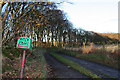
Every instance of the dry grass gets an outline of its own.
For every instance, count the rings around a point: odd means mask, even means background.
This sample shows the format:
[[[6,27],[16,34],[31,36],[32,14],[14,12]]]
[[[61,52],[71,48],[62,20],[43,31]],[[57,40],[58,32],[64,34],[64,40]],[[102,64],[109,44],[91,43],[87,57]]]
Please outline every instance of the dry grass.
[[[68,50],[70,50],[70,52],[80,53],[74,56],[73,54],[69,54],[67,55],[71,55],[75,57],[83,59],[94,62],[109,66],[117,69],[120,69],[118,66],[120,66],[120,48],[118,44],[108,45],[101,45],[97,46],[99,45],[94,45],[92,42],[91,44],[87,46],[86,45],[84,49],[83,47],[77,48],[72,48],[74,49],[70,48],[65,48]]]
[[[96,51],[96,48],[94,44],[92,43],[89,45],[91,46],[87,46],[84,48],[85,47],[81,48],[82,52],[82,53],[86,53],[87,54],[93,52],[95,49]]]
[[[93,44],[95,43],[90,43],[90,45],[85,46],[85,49],[84,47],[74,48],[63,48],[65,49],[73,51],[75,51],[79,52],[80,51],[81,53],[81,50],[83,54],[97,53],[106,53],[111,54],[120,55],[120,47],[118,47],[118,44],[108,45],[98,45],[100,46]]]

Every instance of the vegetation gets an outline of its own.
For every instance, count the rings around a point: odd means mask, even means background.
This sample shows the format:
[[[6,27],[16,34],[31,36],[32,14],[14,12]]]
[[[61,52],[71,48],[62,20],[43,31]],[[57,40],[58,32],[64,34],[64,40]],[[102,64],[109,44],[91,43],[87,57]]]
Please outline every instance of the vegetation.
[[[97,33],[102,36],[106,36],[110,38],[119,40],[120,34],[120,33]]]
[[[21,52],[16,48],[12,45],[7,45],[7,47],[5,47],[3,46],[2,50],[3,56],[7,57],[12,60],[14,60],[14,59],[19,57],[22,53],[23,52]]]
[[[90,61],[99,63],[105,65],[118,69],[120,69],[119,67],[120,65],[120,59],[119,61],[120,53],[120,48],[119,50],[117,45],[105,45],[105,48],[102,47],[104,46],[97,46],[93,45],[95,46],[86,46],[86,48],[66,48],[66,50],[61,50],[61,52],[59,51],[61,53],[66,54],[72,56],[74,56],[78,58],[84,59]],[[71,52],[72,50],[72,54]]]
[[[73,69],[77,70],[81,73],[85,74],[85,75],[90,77],[93,78],[101,78],[95,74],[91,73],[91,71],[85,68],[74,62],[70,60],[59,55],[52,52],[50,54],[56,58],[63,63],[68,65],[72,67]]]
[[[8,2],[6,3],[2,2],[2,10],[4,6],[6,8],[1,12],[2,22],[2,45],[6,45],[9,41],[14,43],[14,47],[19,36],[27,36],[31,38],[34,43],[34,47],[38,45],[42,47],[45,46],[49,47],[53,46],[60,47],[78,47],[82,45],[87,45],[92,42],[93,42],[96,44],[103,44],[103,43],[107,44],[118,43],[119,41],[117,40],[102,36],[94,32],[86,31],[82,29],[78,29],[74,28],[73,27],[72,23],[68,20],[64,13],[64,12],[57,8],[58,6],[53,2],[49,3],[49,2],[28,2]]]
[[[21,58],[21,52],[20,52],[15,48],[18,37],[25,36],[31,38],[34,47],[52,47],[53,49],[51,50],[56,51],[58,50],[58,52],[70,55],[93,61],[96,61],[105,64],[113,66],[112,64],[114,64],[116,68],[116,64],[118,63],[119,64],[120,62],[118,62],[117,61],[117,56],[119,57],[120,50],[114,50],[110,48],[109,52],[108,50],[107,52],[106,45],[117,44],[120,42],[120,40],[114,37],[107,37],[95,32],[90,31],[86,31],[82,29],[77,29],[73,27],[72,23],[68,20],[63,11],[57,8],[59,6],[55,3],[53,2],[49,2],[45,1],[47,2],[1,2],[2,4],[1,18],[2,20],[2,42],[3,62],[3,73],[10,70],[13,71],[15,67],[12,67],[12,66],[17,64],[20,62]],[[93,43],[98,46],[102,44],[102,48],[101,49],[97,49],[90,46],[90,49],[88,46],[92,43]],[[37,53],[35,54],[38,55],[36,58],[40,57],[41,54]],[[19,65],[15,68],[19,70],[20,65],[19,67]],[[77,51],[72,49],[76,48],[75,49],[77,48]],[[28,56],[32,59],[33,59],[32,56]],[[36,63],[34,61],[30,63]],[[42,59],[44,65],[44,58],[43,60]],[[58,48],[54,49],[56,48],[54,47],[60,47]],[[99,59],[100,60],[95,60],[95,59]],[[71,51],[71,52],[69,51],[70,49]],[[66,49],[68,50],[63,50]],[[9,63],[6,62],[8,61]]]
[[[37,79],[38,78],[39,79],[40,78],[44,80],[46,78],[47,74],[47,66],[46,61],[43,55],[46,51],[45,49],[41,48],[37,47],[39,48],[35,48],[34,53],[30,54],[29,52],[26,59],[25,70],[25,78],[33,78]]]
[[[24,67],[25,68],[24,71],[24,78],[28,78],[28,79],[32,78],[33,80],[33,78],[37,79],[38,78],[42,78],[42,79],[46,78],[47,72],[47,68],[46,61],[43,55],[45,53],[45,49],[41,48],[34,48],[33,53],[26,53],[26,61],[25,61],[26,63]],[[5,78],[19,78],[20,74],[20,70],[21,64],[22,63],[21,60],[22,57],[20,55],[19,57],[12,60],[10,58],[6,57],[3,56],[3,60],[2,67],[3,68],[2,71],[2,76],[3,80]]]
[[[10,59],[6,57],[2,56],[2,76],[3,80],[5,78],[19,78],[20,73],[20,69],[21,65],[20,66],[21,58],[20,57],[13,60]]]

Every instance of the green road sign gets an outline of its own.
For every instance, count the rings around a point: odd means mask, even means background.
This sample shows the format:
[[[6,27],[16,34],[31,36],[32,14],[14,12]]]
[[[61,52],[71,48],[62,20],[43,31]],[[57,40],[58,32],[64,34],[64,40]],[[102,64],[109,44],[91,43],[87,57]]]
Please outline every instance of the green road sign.
[[[20,37],[17,42],[16,47],[19,48],[23,49],[32,50],[31,42],[30,38],[26,37]]]

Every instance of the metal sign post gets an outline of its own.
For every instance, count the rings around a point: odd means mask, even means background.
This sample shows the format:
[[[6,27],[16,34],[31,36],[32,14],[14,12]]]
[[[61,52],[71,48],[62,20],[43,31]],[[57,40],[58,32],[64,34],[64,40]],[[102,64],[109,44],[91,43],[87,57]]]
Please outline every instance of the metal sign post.
[[[21,68],[20,79],[24,78],[23,77],[23,72],[25,60],[25,56],[26,50],[24,50],[23,53],[22,63]]]

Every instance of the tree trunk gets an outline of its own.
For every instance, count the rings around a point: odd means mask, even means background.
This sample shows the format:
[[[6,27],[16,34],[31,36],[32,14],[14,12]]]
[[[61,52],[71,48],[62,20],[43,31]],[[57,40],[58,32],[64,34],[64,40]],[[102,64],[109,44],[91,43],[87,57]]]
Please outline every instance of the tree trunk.
[[[52,46],[54,46],[53,41],[53,30],[51,31],[52,33]]]

